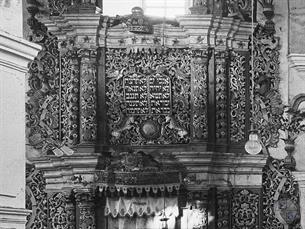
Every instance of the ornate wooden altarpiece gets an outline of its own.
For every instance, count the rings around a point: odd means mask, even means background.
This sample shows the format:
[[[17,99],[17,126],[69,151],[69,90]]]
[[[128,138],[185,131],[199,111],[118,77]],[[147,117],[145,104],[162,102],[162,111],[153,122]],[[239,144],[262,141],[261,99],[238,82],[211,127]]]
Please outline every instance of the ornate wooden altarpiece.
[[[141,8],[134,7],[131,15],[112,18],[94,13],[95,5],[90,2],[49,1],[50,17],[37,19],[38,8],[31,4],[27,7],[31,16],[28,21],[32,31],[30,40],[42,44],[43,50],[29,66],[27,116],[28,151],[39,156],[31,158],[34,168],[29,167],[27,178],[28,208],[34,210],[27,223],[27,228],[107,228],[107,219],[104,215],[106,198],[122,196],[144,196],[177,196],[179,205],[179,215],[176,228],[185,228],[185,216],[189,210],[206,216],[202,228],[285,228],[272,212],[270,201],[274,196],[294,196],[293,203],[298,204],[297,184],[280,162],[275,160],[265,167],[267,155],[261,154],[252,157],[244,152],[244,144],[247,138],[251,123],[256,123],[265,147],[276,147],[278,139],[279,118],[283,112],[279,92],[279,41],[272,28],[259,25],[252,32],[251,25],[251,1],[195,1],[190,14],[181,16],[174,20],[167,20],[146,17]],[[250,36],[254,31],[254,87],[251,85],[251,75]],[[249,96],[253,87],[255,101]],[[285,181],[281,181],[283,176],[289,177]],[[267,187],[273,182],[274,189]]]

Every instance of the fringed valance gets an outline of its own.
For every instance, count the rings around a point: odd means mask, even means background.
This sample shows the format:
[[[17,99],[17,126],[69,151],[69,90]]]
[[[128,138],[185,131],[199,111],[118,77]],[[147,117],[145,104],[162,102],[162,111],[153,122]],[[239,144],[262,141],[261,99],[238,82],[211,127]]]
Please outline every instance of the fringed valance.
[[[148,216],[156,215],[161,215],[164,210],[165,205],[165,213],[168,218],[173,216],[177,217],[179,215],[178,202],[178,197],[167,197],[165,198],[161,197],[157,198],[151,197],[143,198],[138,197],[128,198],[121,197],[119,198],[106,198],[105,214],[106,216],[110,215],[113,217],[131,217],[135,215],[142,217],[144,214]]]
[[[121,192],[125,195],[131,196],[135,195],[138,196],[145,192],[148,197],[151,193],[154,197],[158,192],[165,192],[176,195],[180,188],[181,180],[182,180],[180,171],[164,166],[149,155],[147,155],[142,152],[135,153],[122,153],[116,157],[111,158],[111,162],[106,169],[102,170],[96,172],[96,178],[95,182],[100,192],[120,193]]]
[[[100,192],[109,191],[112,193],[121,191],[125,194],[127,194],[129,192],[134,193],[138,193],[136,194],[141,195],[144,191],[148,194],[151,190],[154,194],[157,194],[159,190],[160,191],[162,192],[167,191],[168,193],[172,193],[174,191],[179,191],[180,187],[180,183],[173,183],[175,184],[171,184],[149,185],[122,185],[116,184],[114,185],[102,184],[99,186],[99,190]]]

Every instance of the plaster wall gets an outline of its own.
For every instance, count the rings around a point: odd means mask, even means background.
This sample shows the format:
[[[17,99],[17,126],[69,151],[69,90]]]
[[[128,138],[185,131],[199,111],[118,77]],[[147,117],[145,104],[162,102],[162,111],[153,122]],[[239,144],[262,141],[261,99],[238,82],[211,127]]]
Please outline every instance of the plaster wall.
[[[0,30],[5,31],[11,34],[20,37],[24,36],[23,35],[23,6],[22,8],[23,1],[21,0],[2,0],[4,1],[0,1]]]
[[[103,3],[103,14],[109,16],[122,15],[126,15],[131,14],[131,9],[136,6],[143,7],[142,2],[142,0],[127,0],[129,1],[123,0],[104,0]]]
[[[0,228],[11,228],[20,229],[25,227],[26,217],[30,212],[25,209],[25,164],[26,160],[25,155],[25,75],[27,71],[27,63],[36,56],[40,48],[40,45],[35,45],[18,37],[9,34],[0,30]]]
[[[25,84],[25,78],[24,74],[19,74],[18,71],[7,68],[9,67],[0,66],[0,109],[1,113],[0,120],[0,169],[1,173],[0,180],[0,202],[2,206],[23,208],[25,200],[24,194],[25,184],[25,180],[23,175],[25,171],[25,110],[24,104]]]

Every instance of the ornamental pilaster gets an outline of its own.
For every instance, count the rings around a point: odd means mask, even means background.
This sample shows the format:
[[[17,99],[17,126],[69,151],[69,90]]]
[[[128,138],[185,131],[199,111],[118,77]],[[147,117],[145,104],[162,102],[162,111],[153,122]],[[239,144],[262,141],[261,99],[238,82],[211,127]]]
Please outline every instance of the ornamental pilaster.
[[[80,65],[80,143],[94,143],[96,139],[97,135],[96,110],[97,104],[96,88],[97,90],[96,67],[96,51],[89,49],[79,49]]]
[[[228,101],[228,79],[227,75],[228,51],[216,51],[215,54],[215,115],[216,119],[215,126],[215,132],[216,142],[219,144],[227,144],[227,138],[228,128],[227,124],[228,116],[228,105],[227,107]]]
[[[193,56],[191,69],[192,79],[191,91],[192,99],[192,131],[193,131],[192,135],[193,141],[207,141],[208,135],[208,122],[207,118],[208,106],[208,72],[209,54],[209,50],[193,50]]]
[[[74,189],[74,193],[76,204],[76,215],[78,216],[76,220],[77,224],[77,229],[94,229],[96,228],[95,207],[95,196],[93,190],[89,188],[82,188],[80,189]]]

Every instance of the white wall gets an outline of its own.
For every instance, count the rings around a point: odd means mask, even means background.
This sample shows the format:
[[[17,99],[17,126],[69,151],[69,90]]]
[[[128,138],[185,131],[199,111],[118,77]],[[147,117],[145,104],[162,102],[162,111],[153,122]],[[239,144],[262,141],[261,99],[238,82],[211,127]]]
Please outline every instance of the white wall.
[[[10,228],[21,229],[25,228],[26,216],[29,210],[25,210],[25,165],[26,161],[25,154],[25,75],[27,71],[27,63],[36,56],[40,48],[40,45],[35,45],[18,37],[9,34],[0,30],[0,228]],[[20,35],[22,35],[22,29]]]
[[[23,35],[23,15],[22,4],[23,0],[3,0],[1,1],[0,2],[0,30],[5,31],[11,34],[20,37],[24,36]]]
[[[103,3],[103,14],[109,16],[122,15],[126,15],[131,14],[131,9],[136,6],[143,7],[142,4],[142,0],[104,0]]]

